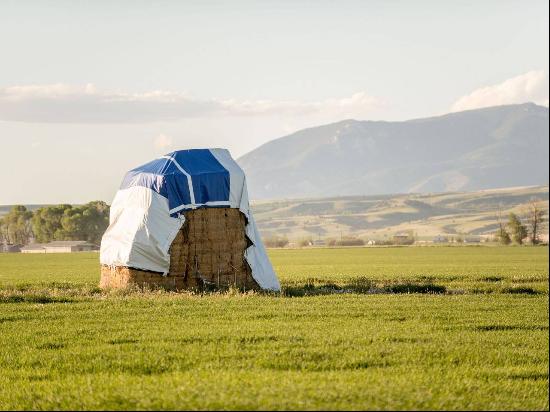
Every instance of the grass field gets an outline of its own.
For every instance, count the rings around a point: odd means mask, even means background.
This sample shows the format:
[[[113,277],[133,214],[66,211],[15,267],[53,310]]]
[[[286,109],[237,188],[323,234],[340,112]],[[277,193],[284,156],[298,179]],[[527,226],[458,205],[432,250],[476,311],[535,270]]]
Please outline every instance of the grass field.
[[[383,248],[272,250],[269,254],[283,284],[283,295],[256,294],[233,292],[221,294],[178,294],[163,292],[99,292],[98,254],[38,255],[0,255],[0,409],[441,409],[548,409],[548,247],[412,247],[408,248]]]

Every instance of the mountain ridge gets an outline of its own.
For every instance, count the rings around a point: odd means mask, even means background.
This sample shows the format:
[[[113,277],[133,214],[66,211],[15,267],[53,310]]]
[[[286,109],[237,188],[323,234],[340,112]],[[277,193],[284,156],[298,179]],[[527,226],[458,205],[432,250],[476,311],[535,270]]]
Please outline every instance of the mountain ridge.
[[[417,192],[468,191],[496,187],[536,185],[548,184],[548,108],[530,103],[500,106],[450,113],[438,116],[394,122],[386,121],[361,121],[349,119],[321,126],[304,129],[269,142],[237,159],[246,172],[251,199],[264,199],[381,194]]]

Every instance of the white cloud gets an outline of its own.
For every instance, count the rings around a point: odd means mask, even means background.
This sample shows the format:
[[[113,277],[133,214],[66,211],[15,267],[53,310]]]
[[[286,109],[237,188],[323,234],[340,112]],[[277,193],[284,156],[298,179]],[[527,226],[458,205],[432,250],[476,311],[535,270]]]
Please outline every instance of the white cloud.
[[[360,92],[349,97],[338,99],[330,99],[314,102],[284,101],[272,101],[268,100],[248,101],[226,100],[221,102],[228,113],[245,115],[258,114],[300,114],[304,115],[317,113],[330,112],[350,113],[360,111],[369,111],[381,108],[387,104],[381,99],[368,95],[364,92]]]
[[[548,74],[544,71],[540,70],[538,71],[530,71],[521,75],[508,79],[499,84],[479,88],[457,100],[452,106],[452,111],[459,111],[499,105],[512,104],[516,104],[530,102],[548,106]]]
[[[362,92],[346,98],[310,102],[290,101],[219,99],[198,99],[183,93],[164,91],[155,91],[144,93],[99,92],[91,83],[80,87],[62,84],[53,85],[31,85],[0,88],[0,120],[9,121],[59,123],[144,123],[216,116],[252,116],[283,115],[288,116],[321,115],[346,117],[363,117],[385,106],[385,101]]]
[[[158,134],[153,140],[154,147],[158,150],[163,151],[173,146],[173,140],[171,137],[164,134]]]

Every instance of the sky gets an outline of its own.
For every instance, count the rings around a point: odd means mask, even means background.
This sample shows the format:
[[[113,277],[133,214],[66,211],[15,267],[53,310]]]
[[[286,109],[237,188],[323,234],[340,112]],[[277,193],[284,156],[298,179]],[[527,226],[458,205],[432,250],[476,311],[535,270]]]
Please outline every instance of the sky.
[[[111,201],[126,171],[170,151],[187,148],[225,147],[237,158],[268,141],[305,128],[351,118],[359,120],[403,120],[495,105],[531,102],[548,106],[549,38],[548,2],[540,0],[430,1],[425,0],[297,1],[5,1],[0,2],[0,173],[4,183],[0,190],[0,204],[81,203],[97,199]]]

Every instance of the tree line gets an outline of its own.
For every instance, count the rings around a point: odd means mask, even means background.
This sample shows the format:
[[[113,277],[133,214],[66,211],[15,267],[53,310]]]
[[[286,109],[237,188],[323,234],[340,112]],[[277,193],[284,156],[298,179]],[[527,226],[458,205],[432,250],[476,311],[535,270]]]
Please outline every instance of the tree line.
[[[0,243],[17,244],[27,244],[33,239],[39,243],[45,243],[56,240],[84,240],[94,244],[98,244],[109,223],[109,205],[102,201],[93,201],[83,205],[74,206],[69,204],[46,206],[32,211],[21,205],[13,206],[7,215],[0,218]]]
[[[540,243],[540,235],[542,231],[542,226],[545,220],[545,210],[540,207],[537,202],[533,201],[529,204],[526,217],[523,221],[518,215],[512,212],[508,216],[508,222],[504,223],[500,214],[498,216],[498,228],[495,237],[498,242],[504,245],[508,245],[514,243],[521,245],[524,243],[525,239],[529,240],[531,244],[536,245]]]

